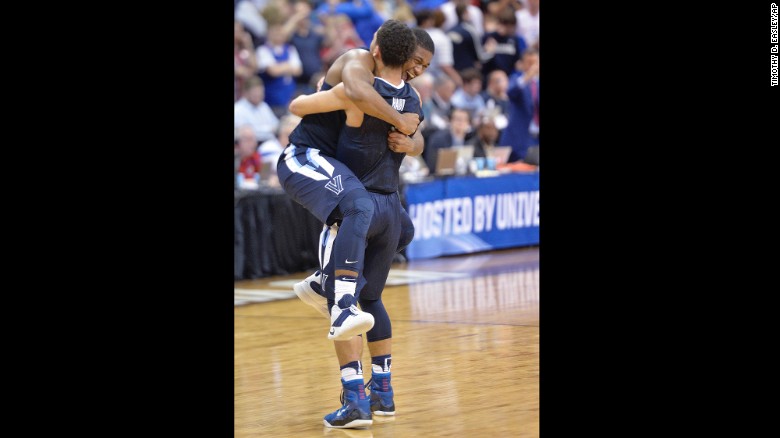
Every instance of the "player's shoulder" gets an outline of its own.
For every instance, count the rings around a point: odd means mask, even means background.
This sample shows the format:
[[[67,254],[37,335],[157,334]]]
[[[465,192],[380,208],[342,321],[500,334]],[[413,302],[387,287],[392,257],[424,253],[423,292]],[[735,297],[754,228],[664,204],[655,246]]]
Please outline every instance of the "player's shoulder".
[[[410,83],[406,82],[405,85],[405,93],[420,100],[421,100],[421,97],[419,91],[413,86]]]
[[[372,58],[370,53],[367,48],[359,47],[361,48],[353,48],[348,50],[342,54],[339,58],[347,61],[357,59],[363,59],[367,57]]]

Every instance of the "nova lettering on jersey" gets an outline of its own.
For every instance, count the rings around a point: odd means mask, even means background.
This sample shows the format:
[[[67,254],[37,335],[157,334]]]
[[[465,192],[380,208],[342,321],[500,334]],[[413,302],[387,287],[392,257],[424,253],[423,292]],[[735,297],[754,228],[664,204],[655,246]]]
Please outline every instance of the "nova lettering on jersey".
[[[393,97],[392,100],[392,107],[398,111],[402,111],[404,108],[406,99],[404,99]]]

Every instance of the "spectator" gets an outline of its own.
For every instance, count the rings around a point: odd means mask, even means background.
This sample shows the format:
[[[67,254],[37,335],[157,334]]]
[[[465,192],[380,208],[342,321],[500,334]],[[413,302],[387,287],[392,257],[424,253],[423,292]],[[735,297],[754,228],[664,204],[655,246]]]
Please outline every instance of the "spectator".
[[[245,31],[241,22],[234,20],[234,102],[240,100],[244,83],[247,78],[255,75],[258,67],[253,43],[251,34]]]
[[[480,41],[484,33],[483,21],[484,21],[482,10],[477,6],[473,5],[469,0],[449,0],[441,5],[439,9],[441,10],[445,17],[445,21],[443,25],[443,29],[450,29],[457,25],[462,19],[469,23],[475,31],[477,36],[476,41]],[[460,18],[459,14],[456,10],[458,6],[462,6],[467,12],[464,18]]]
[[[416,22],[412,8],[406,0],[376,0],[374,3],[375,10],[385,19],[395,19],[404,22],[410,27],[416,27]]]
[[[526,0],[481,0],[481,9],[484,11],[485,23],[487,23],[488,17],[495,18],[502,10],[511,9],[514,11],[518,10],[523,7],[523,2]],[[487,24],[484,33],[488,33],[496,29],[487,30]]]
[[[265,89],[263,82],[258,76],[253,76],[245,81],[244,86],[243,96],[239,101],[234,104],[234,126],[236,130],[243,125],[248,125],[252,126],[258,141],[262,142],[274,137],[278,128],[279,120],[273,112],[268,104],[264,101]]]
[[[267,31],[267,23],[261,12],[266,6],[268,0],[241,0],[236,4],[234,14],[235,20],[240,22],[245,30],[250,33],[253,41],[253,46],[257,47],[264,43]]]
[[[426,140],[425,148],[422,155],[430,172],[434,173],[436,169],[437,159],[439,149],[462,146],[466,144],[467,137],[471,132],[471,117],[467,110],[453,108],[450,117],[449,129],[439,130],[431,134],[429,139]]]
[[[294,5],[295,12],[288,22],[288,24],[291,28],[291,33],[290,42],[296,49],[300,58],[302,66],[302,74],[296,78],[296,86],[297,90],[295,94],[309,94],[317,91],[309,86],[313,76],[318,73],[323,71],[323,64],[319,54],[324,47],[324,36],[312,29],[311,11],[312,11],[310,4],[305,0],[298,0]]]
[[[496,125],[494,118],[495,114],[490,112],[477,119],[476,131],[476,135],[467,140],[465,144],[474,146],[474,157],[486,157],[488,153],[491,153],[499,138],[499,130]]]
[[[494,70],[488,75],[487,88],[481,93],[485,104],[485,112],[493,112],[494,122],[499,131],[503,130],[507,125],[507,116],[509,111],[508,84],[508,78],[506,74],[503,70]]]
[[[418,92],[420,94],[421,104],[424,116],[424,120],[420,123],[419,130],[423,130],[430,124],[430,120],[432,113],[433,104],[432,100],[434,88],[434,80],[433,76],[426,72],[416,77],[409,82]]]
[[[512,145],[512,152],[509,158],[509,163],[524,159],[529,147],[538,145],[538,113],[539,55],[535,49],[527,49],[518,63],[518,72],[510,76],[508,95],[510,104],[508,117],[509,121],[508,127],[503,130],[500,140],[501,145]]]
[[[518,24],[517,31],[517,35],[523,38],[528,46],[539,50],[539,26],[540,22],[539,13],[539,0],[526,0],[526,6],[516,11],[517,22]]]
[[[446,76],[438,78],[433,78],[434,86],[429,105],[430,119],[426,115],[425,128],[421,131],[426,143],[426,145],[431,134],[439,130],[445,129],[449,129],[450,115],[452,109],[451,98],[456,89],[455,83]]]
[[[344,15],[321,16],[320,19],[324,26],[324,48],[320,54],[326,71],[337,58],[350,49],[364,46],[363,42],[355,31],[354,26],[349,18]]]
[[[514,71],[516,63],[527,46],[524,40],[516,35],[517,21],[515,14],[512,9],[507,9],[500,12],[498,16],[498,26],[496,31],[485,35],[483,43],[486,52],[493,55],[493,58],[483,64],[483,73],[486,75],[492,71],[498,69],[503,70],[509,77]]]
[[[415,13],[417,25],[428,33],[433,41],[436,49],[434,56],[427,71],[436,77],[446,75],[458,86],[462,86],[462,81],[460,76],[454,68],[452,42],[442,29],[444,18],[443,13],[437,9],[432,10],[424,9]]]
[[[301,118],[293,114],[287,114],[281,118],[277,136],[273,138],[261,143],[259,147],[259,152],[263,161],[273,163],[272,172],[276,174],[276,164],[279,157],[283,151],[289,144],[289,135],[299,124]]]
[[[238,127],[237,137],[235,141],[234,153],[239,163],[237,171],[237,187],[243,189],[255,189],[259,187],[259,176],[262,165],[262,159],[258,151],[258,143],[252,126],[248,125],[243,125]]]
[[[287,107],[292,99],[296,86],[295,78],[303,73],[301,60],[295,47],[288,43],[282,23],[273,23],[269,25],[266,43],[257,48],[257,55],[260,75],[266,86],[265,101],[271,108],[277,119],[287,113]]]
[[[372,41],[374,33],[378,30],[385,20],[374,8],[369,0],[343,0],[332,8],[332,13],[339,14],[343,14],[350,18],[357,34],[364,43]]]
[[[468,20],[470,11],[464,4],[460,4],[455,8],[455,12],[458,18],[457,24],[447,31],[447,35],[451,39],[453,48],[453,67],[462,74],[463,70],[470,68],[477,68],[481,69],[483,61],[489,60],[492,57],[486,53],[482,45],[482,37],[478,33],[475,28]]]
[[[462,75],[463,86],[455,91],[451,98],[451,105],[454,107],[467,110],[473,118],[477,117],[485,108],[485,103],[481,94],[483,81],[481,71],[475,68],[465,69]]]

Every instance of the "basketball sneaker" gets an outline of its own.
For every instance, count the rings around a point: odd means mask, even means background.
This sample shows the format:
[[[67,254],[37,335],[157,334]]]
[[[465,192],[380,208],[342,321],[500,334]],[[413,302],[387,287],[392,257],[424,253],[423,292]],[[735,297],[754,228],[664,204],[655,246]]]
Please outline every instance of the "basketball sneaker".
[[[393,399],[393,390],[390,384],[391,377],[390,373],[382,373],[372,372],[372,376],[368,384],[370,392],[370,408],[373,414],[380,416],[395,416],[395,407]]]
[[[369,330],[373,327],[375,321],[373,315],[362,311],[355,305],[355,297],[351,295],[345,295],[338,303],[332,306],[331,311],[331,327],[327,338],[331,340],[343,341],[351,339],[354,336],[365,332]]]
[[[342,391],[340,399],[343,407],[325,416],[323,422],[325,426],[333,428],[351,428],[366,427],[372,425],[372,417],[369,400],[365,392],[365,385],[362,379],[346,381],[342,377]]]
[[[293,290],[300,300],[309,305],[329,319],[330,316],[328,310],[327,301],[321,287],[321,271],[317,270],[316,272],[300,282],[296,283],[293,287]]]

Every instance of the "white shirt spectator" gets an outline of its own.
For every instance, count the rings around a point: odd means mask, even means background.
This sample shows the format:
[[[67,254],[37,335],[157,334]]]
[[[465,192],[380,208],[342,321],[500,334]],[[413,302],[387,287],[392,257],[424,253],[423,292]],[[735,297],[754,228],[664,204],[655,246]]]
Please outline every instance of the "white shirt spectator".
[[[248,30],[254,35],[258,37],[265,36],[267,31],[267,22],[259,12],[265,7],[265,1],[261,2],[246,0],[242,0],[236,5],[234,13],[234,18],[243,24],[244,28]]]
[[[261,156],[263,162],[270,162],[275,164],[278,160],[284,149],[284,147],[280,144],[278,139],[275,137],[260,144],[258,151]],[[275,172],[275,165],[274,167],[274,174]]]
[[[234,126],[236,129],[241,126],[247,124],[252,126],[255,132],[258,141],[262,142],[275,137],[279,124],[279,120],[273,112],[268,104],[262,101],[257,107],[244,97],[234,104]]]
[[[485,103],[483,97],[479,94],[472,96],[467,93],[461,88],[458,88],[452,96],[450,102],[454,108],[467,110],[473,117],[477,117],[485,108]]]
[[[532,16],[527,8],[523,8],[515,13],[517,20],[517,27],[516,34],[524,39],[528,47],[530,47],[537,43],[539,39],[539,12],[534,16]]]
[[[455,9],[456,9],[456,5],[454,1],[450,0],[440,6],[440,9],[443,13],[445,17],[445,21],[442,27],[444,30],[448,30],[458,24],[458,18]],[[469,21],[474,27],[480,39],[484,36],[484,27],[483,22],[484,20],[482,11],[479,7],[469,4],[467,7]]]
[[[424,29],[428,33],[434,43],[435,51],[433,58],[432,58],[427,72],[431,74],[435,77],[438,77],[444,74],[440,66],[445,65],[451,66],[454,64],[454,60],[452,50],[452,42],[448,35],[442,30],[436,27]]]

